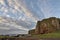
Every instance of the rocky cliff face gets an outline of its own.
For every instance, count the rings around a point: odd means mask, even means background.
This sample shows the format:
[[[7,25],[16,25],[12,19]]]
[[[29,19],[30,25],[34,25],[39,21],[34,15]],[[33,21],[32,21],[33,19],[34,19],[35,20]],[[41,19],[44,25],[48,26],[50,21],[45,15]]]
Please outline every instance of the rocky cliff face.
[[[34,30],[35,34],[40,34],[49,33],[53,32],[57,30],[60,30],[60,20],[59,22],[60,19],[53,17],[46,19],[41,20],[43,21],[38,21],[36,27],[35,32]]]

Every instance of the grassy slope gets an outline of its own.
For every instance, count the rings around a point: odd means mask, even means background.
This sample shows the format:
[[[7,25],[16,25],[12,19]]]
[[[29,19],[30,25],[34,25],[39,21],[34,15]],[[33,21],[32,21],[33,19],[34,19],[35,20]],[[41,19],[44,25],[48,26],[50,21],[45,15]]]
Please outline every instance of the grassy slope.
[[[57,32],[45,34],[33,35],[32,34],[33,37],[44,38],[60,38],[60,31]]]

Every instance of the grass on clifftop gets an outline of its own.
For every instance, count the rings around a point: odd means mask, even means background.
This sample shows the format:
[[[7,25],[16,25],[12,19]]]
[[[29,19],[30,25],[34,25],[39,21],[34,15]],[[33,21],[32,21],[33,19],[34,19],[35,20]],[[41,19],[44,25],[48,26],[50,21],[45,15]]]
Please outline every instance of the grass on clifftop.
[[[60,38],[60,31],[58,32],[57,32],[45,34],[33,35],[32,34],[33,37],[44,38]]]

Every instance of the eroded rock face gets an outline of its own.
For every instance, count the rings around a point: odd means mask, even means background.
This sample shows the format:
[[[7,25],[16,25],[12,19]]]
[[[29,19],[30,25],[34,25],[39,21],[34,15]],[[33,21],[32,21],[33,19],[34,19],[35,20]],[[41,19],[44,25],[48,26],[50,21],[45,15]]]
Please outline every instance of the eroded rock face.
[[[39,21],[37,22],[37,26],[36,26],[35,32],[36,34],[44,34],[44,33],[50,33],[50,32],[53,32],[60,29],[60,26],[59,26],[59,20],[56,18],[54,17],[42,20],[41,22]],[[40,22],[40,23],[39,22]]]
[[[43,21],[38,21],[36,27],[35,32],[34,30],[35,34],[40,34],[49,33],[53,32],[57,30],[60,30],[60,20],[59,22],[60,19],[53,17],[46,19],[41,20]]]
[[[40,25],[41,21],[38,21],[36,26],[35,33],[36,34],[40,34]]]

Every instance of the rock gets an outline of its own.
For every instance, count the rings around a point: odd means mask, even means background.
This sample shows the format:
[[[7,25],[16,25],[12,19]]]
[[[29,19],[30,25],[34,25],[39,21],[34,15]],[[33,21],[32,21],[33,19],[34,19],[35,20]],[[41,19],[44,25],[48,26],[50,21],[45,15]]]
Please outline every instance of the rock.
[[[35,34],[35,29],[31,30],[27,33],[30,34]]]
[[[54,32],[57,30],[60,30],[60,19],[59,18],[51,17],[52,18],[43,19],[42,21],[38,21],[36,27],[35,31],[33,32],[36,34],[41,34]],[[30,32],[31,35],[32,31],[32,29]]]
[[[36,34],[40,34],[40,27],[41,21],[38,21],[36,26],[35,33]]]

